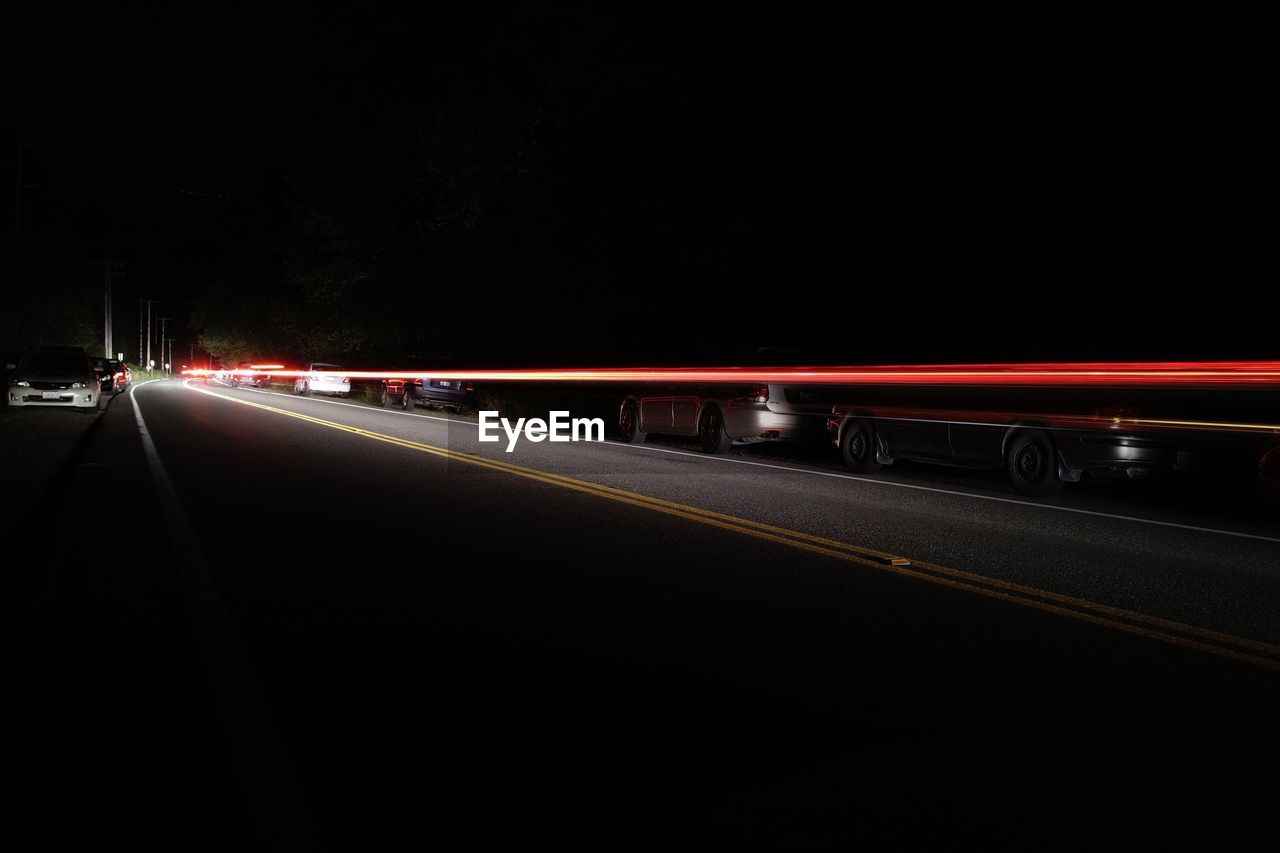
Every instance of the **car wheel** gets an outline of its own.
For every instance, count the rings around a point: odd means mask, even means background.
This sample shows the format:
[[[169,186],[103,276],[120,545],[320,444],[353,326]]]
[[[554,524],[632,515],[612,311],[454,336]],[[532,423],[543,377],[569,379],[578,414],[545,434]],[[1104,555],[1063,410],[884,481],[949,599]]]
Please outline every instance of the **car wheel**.
[[[725,430],[722,412],[715,406],[707,406],[699,419],[698,434],[704,451],[713,454],[721,454],[728,451],[732,442]]]
[[[384,382],[381,386],[380,393],[378,400],[378,405],[383,408],[390,408],[391,402],[391,398],[388,392],[386,384]]]
[[[635,401],[627,400],[621,409],[619,423],[621,439],[624,443],[641,443],[645,441],[646,435],[640,427],[638,411],[638,407]]]
[[[876,436],[873,425],[863,419],[853,419],[846,424],[840,443],[842,459],[848,469],[857,473],[876,473],[883,467],[876,457]]]
[[[414,407],[414,402],[411,392],[407,386],[406,386],[402,395],[401,404],[402,409],[407,412],[412,410]]]
[[[349,395],[348,392],[339,392],[338,396],[342,399],[346,399]]]
[[[305,397],[311,397],[311,390],[308,382],[303,382],[302,388],[301,395]]]
[[[1046,434],[1037,430],[1024,430],[1015,434],[1009,443],[1005,461],[1006,475],[1017,493],[1028,496],[1044,496],[1053,494],[1061,490],[1063,483],[1058,479],[1054,446]]]

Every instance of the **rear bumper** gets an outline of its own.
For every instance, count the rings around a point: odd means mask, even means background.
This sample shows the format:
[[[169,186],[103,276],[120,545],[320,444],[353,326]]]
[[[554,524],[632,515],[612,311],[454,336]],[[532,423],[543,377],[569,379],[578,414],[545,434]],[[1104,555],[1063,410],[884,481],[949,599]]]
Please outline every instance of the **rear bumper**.
[[[1114,436],[1090,432],[1058,434],[1057,445],[1064,464],[1076,469],[1138,466],[1175,468],[1179,460],[1179,452],[1175,444],[1136,436]]]
[[[449,391],[435,388],[425,389],[420,386],[405,386],[412,387],[411,397],[416,401],[446,405],[462,405],[475,406],[476,396],[474,392],[456,391]],[[391,396],[399,396],[398,390],[389,388],[388,391]]]
[[[313,393],[328,394],[345,394],[350,393],[351,387],[351,383],[341,383],[329,381],[315,381],[305,380]],[[304,380],[300,380],[295,383],[295,389],[300,391],[303,386]]]
[[[748,443],[771,441],[797,441],[812,440],[821,436],[824,422],[821,417],[771,409],[768,403],[731,402],[724,406],[725,431],[733,440]]]

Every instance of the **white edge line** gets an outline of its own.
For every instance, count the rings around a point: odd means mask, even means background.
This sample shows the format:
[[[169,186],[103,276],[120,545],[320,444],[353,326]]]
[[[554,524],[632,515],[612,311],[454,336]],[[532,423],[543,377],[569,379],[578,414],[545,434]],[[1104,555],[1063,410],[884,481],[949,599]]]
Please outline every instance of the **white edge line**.
[[[220,709],[220,715],[233,751],[244,791],[259,819],[275,823],[281,816],[292,831],[308,836],[310,823],[297,784],[296,775],[281,747],[268,711],[262,702],[244,650],[222,596],[210,575],[196,536],[150,434],[135,394],[129,393],[144,452],[171,539],[191,615],[193,632]]]

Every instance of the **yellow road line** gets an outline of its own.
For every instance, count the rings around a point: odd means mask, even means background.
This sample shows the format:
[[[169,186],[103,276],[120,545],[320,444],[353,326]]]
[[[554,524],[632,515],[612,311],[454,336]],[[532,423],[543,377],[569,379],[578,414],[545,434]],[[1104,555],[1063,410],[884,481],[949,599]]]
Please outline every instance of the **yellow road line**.
[[[900,557],[860,546],[611,487],[498,460],[379,433],[252,401],[186,385],[191,390],[232,402],[450,460],[454,460],[685,519],[829,557],[1083,621],[1280,671],[1280,646],[1191,625],[949,567]]]

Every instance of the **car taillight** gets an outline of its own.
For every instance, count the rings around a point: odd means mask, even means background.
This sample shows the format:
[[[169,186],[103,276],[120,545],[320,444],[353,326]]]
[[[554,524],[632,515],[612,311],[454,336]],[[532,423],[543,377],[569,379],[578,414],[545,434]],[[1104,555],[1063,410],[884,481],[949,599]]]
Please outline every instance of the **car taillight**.
[[[474,392],[475,388],[473,383],[467,382],[464,387],[464,390],[469,393]]]
[[[114,374],[114,378],[118,379],[123,377],[124,376],[123,372],[117,372]]]
[[[748,399],[758,403],[766,403],[769,399],[769,389],[767,385],[759,385],[753,387]]]

